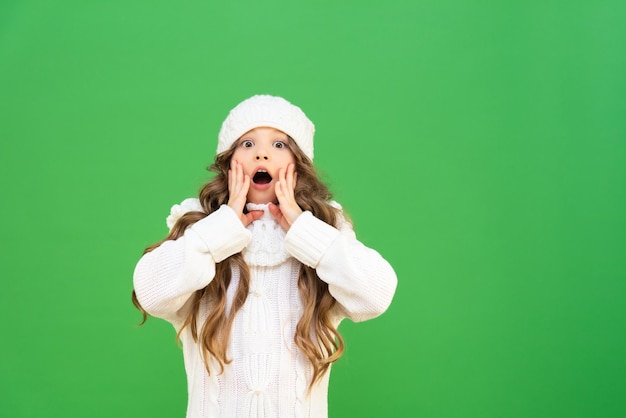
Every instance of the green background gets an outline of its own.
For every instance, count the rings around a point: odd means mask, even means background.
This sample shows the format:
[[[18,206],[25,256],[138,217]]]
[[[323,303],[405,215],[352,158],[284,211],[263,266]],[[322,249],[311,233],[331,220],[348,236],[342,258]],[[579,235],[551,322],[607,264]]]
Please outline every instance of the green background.
[[[302,107],[317,126],[315,160],[319,170],[354,221],[359,239],[380,251],[395,266],[400,284],[388,313],[364,324],[343,323],[341,329],[347,340],[347,353],[334,367],[329,391],[330,417],[625,417],[626,411],[626,3],[622,0],[497,2],[493,1],[250,1],[4,1],[0,2],[0,172],[2,184],[0,415],[6,417],[184,417],[186,389],[182,357],[170,325],[155,318],[139,329],[140,314],[130,304],[133,269],[145,246],[164,237],[169,206],[195,194],[208,177],[205,167],[212,161],[220,124],[233,105],[257,92],[281,95]]]

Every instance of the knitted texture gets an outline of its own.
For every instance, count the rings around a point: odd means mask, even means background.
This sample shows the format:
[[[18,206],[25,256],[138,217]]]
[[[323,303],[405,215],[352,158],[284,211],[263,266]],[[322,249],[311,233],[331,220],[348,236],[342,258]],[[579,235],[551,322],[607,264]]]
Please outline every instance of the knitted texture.
[[[242,244],[235,245],[228,243],[229,239],[248,244],[242,249],[250,271],[249,293],[233,324],[227,354],[231,361],[221,375],[212,359],[212,374],[207,374],[201,352],[192,337],[189,327],[183,330],[181,337],[188,387],[188,418],[213,417],[285,417],[326,418],[329,372],[307,393],[312,374],[311,363],[295,344],[294,337],[297,324],[304,310],[298,287],[299,272],[303,261],[314,264],[320,278],[328,283],[329,291],[338,302],[330,316],[336,327],[345,316],[357,321],[373,318],[386,310],[394,294],[397,281],[392,268],[378,253],[357,241],[349,223],[342,222],[340,231],[306,212],[297,219],[285,235],[265,208],[256,206],[249,209],[264,209],[264,216],[245,228],[235,213],[227,207],[219,209],[187,230],[178,240],[166,242],[141,258],[134,272],[135,290],[140,303],[152,315],[169,320],[178,331],[190,308],[190,296],[210,283],[215,273],[215,254],[220,258],[226,256],[224,247],[235,253]],[[240,278],[239,269],[233,268],[231,282],[227,290],[227,311],[231,306]],[[212,302],[209,297],[201,301],[199,316],[201,327]],[[275,259],[268,256],[275,251],[281,256]],[[194,208],[193,202],[186,202],[185,207]]]
[[[264,212],[261,218],[251,223],[247,228],[251,233],[251,239],[248,245],[242,252],[245,260],[248,265],[265,267],[278,265],[286,261],[289,256],[284,245],[285,232],[275,220],[270,213],[268,204],[259,204],[249,203],[246,205],[248,210],[263,210]]]
[[[313,140],[315,127],[300,108],[292,104],[283,98],[269,95],[256,95],[242,102],[232,109],[223,123],[218,136],[217,154],[221,153],[229,149],[232,144],[244,134],[252,129],[259,127],[271,127],[279,130],[291,137],[308,158],[313,159]]]

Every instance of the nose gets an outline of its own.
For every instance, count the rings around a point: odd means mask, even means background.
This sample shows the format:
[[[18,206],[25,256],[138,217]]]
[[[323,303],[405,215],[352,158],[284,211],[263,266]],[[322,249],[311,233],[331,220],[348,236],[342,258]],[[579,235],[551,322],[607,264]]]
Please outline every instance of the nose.
[[[256,154],[256,160],[269,160],[269,156],[268,153],[263,150],[258,150]]]

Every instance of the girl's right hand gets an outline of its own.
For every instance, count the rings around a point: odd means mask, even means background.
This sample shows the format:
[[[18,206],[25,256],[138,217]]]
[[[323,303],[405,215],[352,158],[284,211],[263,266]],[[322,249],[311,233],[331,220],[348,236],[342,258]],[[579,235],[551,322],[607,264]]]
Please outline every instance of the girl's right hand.
[[[259,219],[263,214],[263,210],[256,210],[245,213],[243,211],[247,199],[247,195],[250,184],[250,177],[244,174],[242,165],[235,160],[231,159],[231,167],[228,172],[228,177],[229,199],[228,204],[239,216],[244,226],[248,225],[255,220]]]

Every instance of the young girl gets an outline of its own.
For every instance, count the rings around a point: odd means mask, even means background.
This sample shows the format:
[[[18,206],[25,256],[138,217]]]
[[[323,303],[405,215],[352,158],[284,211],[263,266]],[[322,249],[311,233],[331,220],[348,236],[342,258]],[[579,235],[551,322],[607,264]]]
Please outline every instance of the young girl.
[[[173,207],[167,222],[171,232],[164,240],[147,248],[135,269],[133,301],[143,314],[162,318],[173,324],[181,341],[188,382],[188,417],[326,417],[330,365],[344,352],[344,343],[337,328],[343,318],[362,321],[378,316],[387,309],[395,291],[397,280],[393,269],[378,253],[359,242],[339,205],[332,201],[327,187],[318,179],[312,163],[314,126],[300,108],[279,97],[260,95],[247,99],[231,110],[219,133],[217,155],[211,169],[217,173],[215,178],[201,188],[198,199],[188,199]]]

